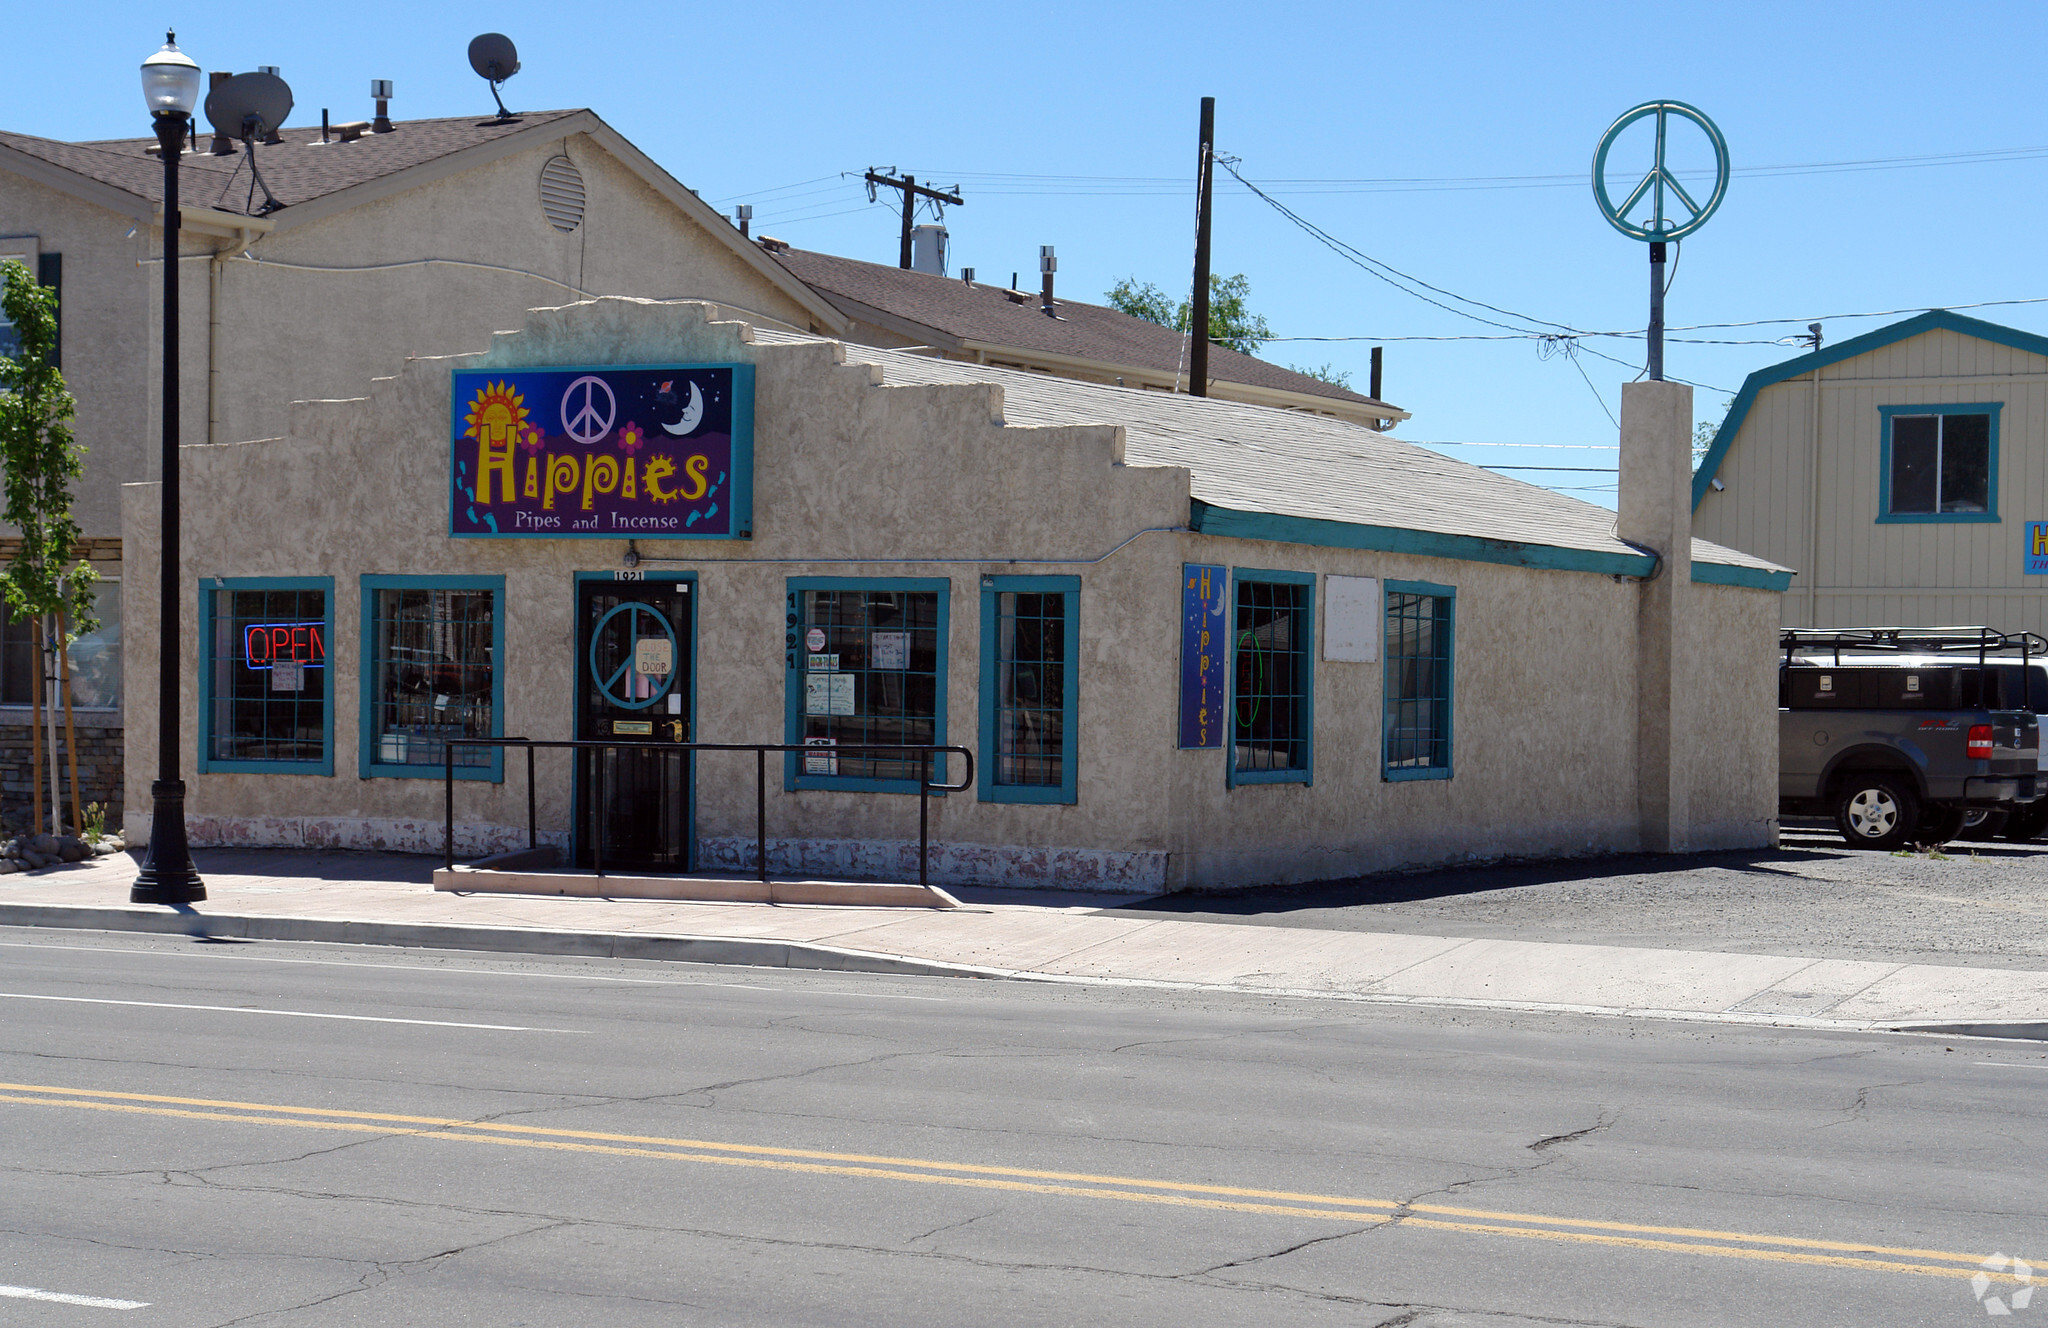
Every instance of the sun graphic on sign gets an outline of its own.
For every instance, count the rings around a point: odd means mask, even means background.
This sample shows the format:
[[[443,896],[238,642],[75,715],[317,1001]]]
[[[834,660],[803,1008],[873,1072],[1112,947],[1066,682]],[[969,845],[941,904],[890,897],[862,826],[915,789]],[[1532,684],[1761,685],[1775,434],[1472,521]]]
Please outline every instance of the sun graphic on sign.
[[[478,440],[475,501],[487,504],[491,501],[493,475],[498,477],[504,502],[516,501],[512,474],[514,444],[529,416],[521,394],[506,382],[489,383],[479,390],[470,407],[465,435]]]

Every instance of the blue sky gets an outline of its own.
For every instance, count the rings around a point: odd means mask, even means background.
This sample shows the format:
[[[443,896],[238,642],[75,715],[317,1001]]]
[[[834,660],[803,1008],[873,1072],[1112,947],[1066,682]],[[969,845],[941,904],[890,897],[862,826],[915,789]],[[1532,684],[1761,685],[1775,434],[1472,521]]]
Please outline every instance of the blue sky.
[[[182,45],[208,70],[279,65],[298,96],[294,123],[369,115],[368,80],[393,78],[401,118],[484,112],[492,103],[463,57],[474,33],[499,29],[517,40],[525,68],[505,89],[515,108],[591,107],[710,202],[755,204],[754,232],[872,261],[894,262],[896,215],[843,173],[888,165],[965,191],[967,206],[948,210],[955,260],[991,280],[1034,271],[1039,244],[1057,245],[1061,292],[1092,300],[1125,275],[1184,291],[1190,272],[1197,99],[1218,97],[1218,147],[1302,216],[1365,254],[1457,294],[1580,330],[1640,329],[1648,303],[1645,247],[1612,231],[1595,210],[1586,176],[1598,137],[1622,110],[1657,97],[1697,104],[1724,129],[1736,172],[1721,211],[1683,248],[1669,296],[1671,324],[1797,320],[1690,336],[1766,343],[1824,315],[1831,343],[1889,320],[1831,315],[2048,296],[2026,233],[2048,190],[2048,135],[2039,70],[2048,6],[1971,4],[1464,5],[1124,3],[873,7],[791,0],[772,6],[496,2],[374,10],[280,3],[267,11],[111,3],[34,7],[9,19],[13,60],[0,127],[65,139],[132,136],[146,131],[135,69],[175,21]],[[1499,333],[1397,291],[1335,254],[1238,185],[1226,182],[1217,192],[1215,270],[1247,275],[1255,307],[1283,337],[1384,338],[1387,398],[1415,414],[1397,434],[1419,440],[1550,445],[1556,450],[1449,448],[1486,463],[1611,466],[1619,388],[1641,366],[1641,341],[1588,339],[1576,358],[1535,340],[1399,340]],[[1796,353],[1789,345],[1672,343],[1668,373],[1700,382],[1695,413],[1711,419],[1749,371]],[[1274,343],[1268,359],[1349,369],[1362,387],[1370,340]],[[1971,311],[2048,333],[2048,304]],[[1527,473],[1559,487],[1611,484],[1609,474]]]

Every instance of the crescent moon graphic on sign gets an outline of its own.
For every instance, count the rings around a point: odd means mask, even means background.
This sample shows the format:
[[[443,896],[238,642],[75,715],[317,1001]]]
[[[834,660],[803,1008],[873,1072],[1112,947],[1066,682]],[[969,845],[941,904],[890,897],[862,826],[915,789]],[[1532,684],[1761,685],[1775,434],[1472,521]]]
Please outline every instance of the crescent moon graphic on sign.
[[[673,424],[662,421],[661,426],[667,434],[677,436],[685,436],[692,432],[701,421],[704,410],[703,398],[697,385],[691,381],[688,402],[679,420]]]

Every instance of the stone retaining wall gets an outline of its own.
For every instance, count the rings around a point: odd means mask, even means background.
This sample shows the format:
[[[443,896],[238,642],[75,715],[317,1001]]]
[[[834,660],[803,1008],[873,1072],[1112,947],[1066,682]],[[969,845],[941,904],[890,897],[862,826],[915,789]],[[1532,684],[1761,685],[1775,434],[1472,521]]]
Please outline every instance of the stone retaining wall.
[[[98,802],[108,805],[107,830],[118,830],[122,823],[123,797],[123,729],[116,727],[75,726],[81,805]],[[0,724],[0,820],[10,829],[26,829],[31,818],[30,767],[34,748],[29,724]],[[64,735],[60,716],[58,731],[60,774],[66,802],[64,817],[68,829],[70,820],[69,803],[70,775],[63,745]],[[49,755],[43,752],[43,790],[47,817]]]

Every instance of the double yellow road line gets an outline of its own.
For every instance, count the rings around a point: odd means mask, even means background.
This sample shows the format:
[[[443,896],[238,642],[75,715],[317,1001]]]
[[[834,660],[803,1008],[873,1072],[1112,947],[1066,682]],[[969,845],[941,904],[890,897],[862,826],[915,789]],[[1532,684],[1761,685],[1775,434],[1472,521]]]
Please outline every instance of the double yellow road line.
[[[0,1082],[0,1103],[459,1142],[1157,1205],[1183,1208],[1384,1225],[1797,1265],[1966,1279],[1982,1273],[2001,1285],[2020,1281],[2013,1273],[1985,1268],[1988,1255],[1698,1228],[1650,1225],[1200,1183],[555,1128],[499,1122]]]

